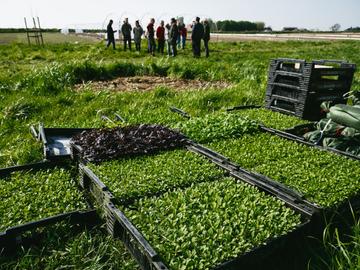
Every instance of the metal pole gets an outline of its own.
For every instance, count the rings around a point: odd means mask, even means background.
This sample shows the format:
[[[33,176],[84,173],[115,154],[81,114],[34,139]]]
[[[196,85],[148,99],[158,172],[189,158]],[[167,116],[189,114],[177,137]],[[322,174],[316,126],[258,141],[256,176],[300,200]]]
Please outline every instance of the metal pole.
[[[30,41],[29,32],[26,19],[24,16],[24,19],[26,31],[28,41],[28,45],[30,45]]]
[[[35,18],[33,17],[34,30],[34,34],[35,40],[37,45],[40,45],[40,42],[37,30]]]
[[[39,17],[37,17],[39,32],[41,40],[42,46],[44,45],[43,37],[41,28],[40,23]]]

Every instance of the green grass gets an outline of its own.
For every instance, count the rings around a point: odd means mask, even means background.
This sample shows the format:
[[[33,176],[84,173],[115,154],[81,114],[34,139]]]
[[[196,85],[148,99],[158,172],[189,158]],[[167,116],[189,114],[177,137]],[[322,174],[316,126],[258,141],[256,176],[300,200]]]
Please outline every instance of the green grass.
[[[87,43],[91,42],[95,43],[99,42],[98,40],[94,38],[78,36],[74,34],[66,35],[64,35],[60,33],[43,33],[43,39],[45,44],[51,44],[74,43],[74,44],[81,43]],[[28,41],[26,33],[0,33],[0,45],[6,44],[17,43],[23,43],[27,45]],[[34,38],[30,39],[32,45],[36,47],[36,42]]]
[[[321,245],[324,248],[319,252],[315,253],[311,261],[309,262],[308,269],[320,270],[324,269],[337,270],[354,270],[359,269],[360,263],[360,219],[354,210],[353,213],[353,220],[346,224],[342,224],[341,227],[335,225],[330,222],[326,227],[323,233],[323,237]]]
[[[0,270],[21,270],[36,269],[40,270],[71,269],[82,269],[91,270],[95,269],[128,270],[134,270],[138,268],[135,262],[131,257],[121,242],[107,235],[101,228],[85,229],[79,228],[65,224],[48,227],[42,234],[42,238],[38,244],[29,248],[23,248],[10,255],[0,256]]]

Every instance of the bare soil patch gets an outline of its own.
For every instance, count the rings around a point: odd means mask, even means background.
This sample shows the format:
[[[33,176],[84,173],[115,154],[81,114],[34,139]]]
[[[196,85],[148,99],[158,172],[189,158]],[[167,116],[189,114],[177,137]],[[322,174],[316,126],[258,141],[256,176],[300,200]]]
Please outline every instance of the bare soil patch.
[[[113,80],[105,81],[98,81],[90,82],[83,84],[79,84],[75,85],[75,90],[80,91],[86,89],[91,89],[96,91],[105,89],[109,90],[118,91],[149,91],[155,89],[156,87],[163,86],[173,89],[177,90],[196,89],[200,90],[212,88],[219,89],[227,88],[232,86],[232,84],[228,82],[220,81],[212,81],[180,79],[167,77],[147,76],[136,76],[132,77],[120,77]]]

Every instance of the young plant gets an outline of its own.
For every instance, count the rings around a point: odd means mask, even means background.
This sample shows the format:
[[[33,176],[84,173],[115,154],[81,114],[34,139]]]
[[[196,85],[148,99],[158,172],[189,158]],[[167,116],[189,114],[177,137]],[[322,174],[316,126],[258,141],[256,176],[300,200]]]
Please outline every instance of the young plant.
[[[177,127],[181,131],[190,138],[198,142],[204,143],[209,142],[216,140],[230,138],[235,138],[240,136],[243,134],[256,132],[258,130],[258,126],[255,121],[253,121],[247,118],[239,117],[238,115],[225,113],[219,113],[215,114],[210,114],[203,116],[205,117],[192,118],[188,121],[184,122],[180,122]]]
[[[25,223],[38,220],[55,215],[76,210],[85,210],[87,207],[83,196],[74,183],[71,172],[61,168],[36,172],[15,172],[9,177],[4,179],[0,179],[0,211],[1,215],[0,224],[0,232],[9,227]]]
[[[263,108],[259,109],[250,109],[238,110],[231,113],[239,117],[251,119],[260,123],[261,123],[267,127],[283,130],[298,125],[308,123],[308,121],[300,119],[296,117],[283,114],[266,109]]]
[[[156,250],[171,269],[208,269],[247,252],[269,240],[292,231],[301,223],[300,216],[290,209],[285,207],[284,203],[259,191],[255,188],[230,178],[225,178],[220,181],[196,184],[184,190],[180,189],[166,193],[161,196],[141,199],[129,207],[124,209],[125,213]]]
[[[266,133],[259,133],[252,135],[245,135],[237,139],[232,139],[210,143],[208,146],[226,156],[244,168],[267,176],[292,188],[298,191],[304,195],[306,199],[319,205],[325,207],[329,207],[334,206],[360,193],[360,167],[358,161],[351,160],[341,156],[294,142]]]
[[[194,183],[218,180],[223,174],[223,172],[207,160],[197,154],[184,150],[174,150],[172,151],[167,151],[154,155],[122,159],[105,162],[98,165],[94,164],[89,164],[89,166],[94,172],[110,189],[119,200],[128,200],[132,198],[136,198],[163,192],[177,187],[188,186]]]

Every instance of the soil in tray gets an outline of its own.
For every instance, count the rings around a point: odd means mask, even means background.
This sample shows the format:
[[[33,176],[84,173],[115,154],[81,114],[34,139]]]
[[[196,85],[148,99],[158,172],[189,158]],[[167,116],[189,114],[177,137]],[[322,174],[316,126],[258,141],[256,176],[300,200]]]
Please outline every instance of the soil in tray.
[[[360,169],[359,162],[334,154],[284,139],[277,136],[266,133],[256,133],[258,134],[245,135],[237,139],[231,139],[209,143],[207,146],[216,151],[228,157],[234,162],[238,164],[245,169],[265,175],[294,189],[303,194],[306,199],[323,207],[332,207],[345,200],[360,193]]]
[[[140,125],[135,125],[124,127],[120,127],[109,129],[105,129],[85,131],[73,137],[72,141],[83,148],[82,157],[90,161],[99,162],[122,157],[149,154],[162,150],[178,148],[184,146],[186,143],[185,137],[179,133],[166,127],[159,125],[149,125],[144,124]]]
[[[295,229],[301,222],[301,217],[292,210],[285,207],[284,203],[259,191],[255,188],[243,183],[237,182],[231,178],[225,178],[220,181],[215,182],[195,184],[186,189],[180,189],[166,193],[158,197],[150,197],[139,200],[127,208],[123,209],[126,215],[145,237],[160,255],[166,264],[172,269],[208,269],[245,253],[273,238],[287,233]]]
[[[32,172],[14,172],[8,177],[0,179],[0,231],[4,231],[6,228],[63,213],[78,210],[83,210],[87,208],[85,199],[73,180],[71,171],[59,168]]]
[[[114,239],[99,228],[86,229],[61,223],[61,224],[51,226],[39,233],[38,237],[31,247],[22,247],[10,254],[2,254],[0,249],[0,269],[5,270],[21,269],[25,270],[34,269],[109,269],[135,270],[139,269],[129,253],[126,250],[123,244],[119,241]]]
[[[164,151],[154,155],[142,156],[122,159],[104,162],[100,164],[87,164],[106,186],[108,186],[110,190],[118,200],[127,200],[148,195],[160,193],[178,187],[188,186],[194,183],[218,180],[223,176],[223,171],[217,168],[217,166],[199,155],[184,149],[179,149],[170,151]]]

